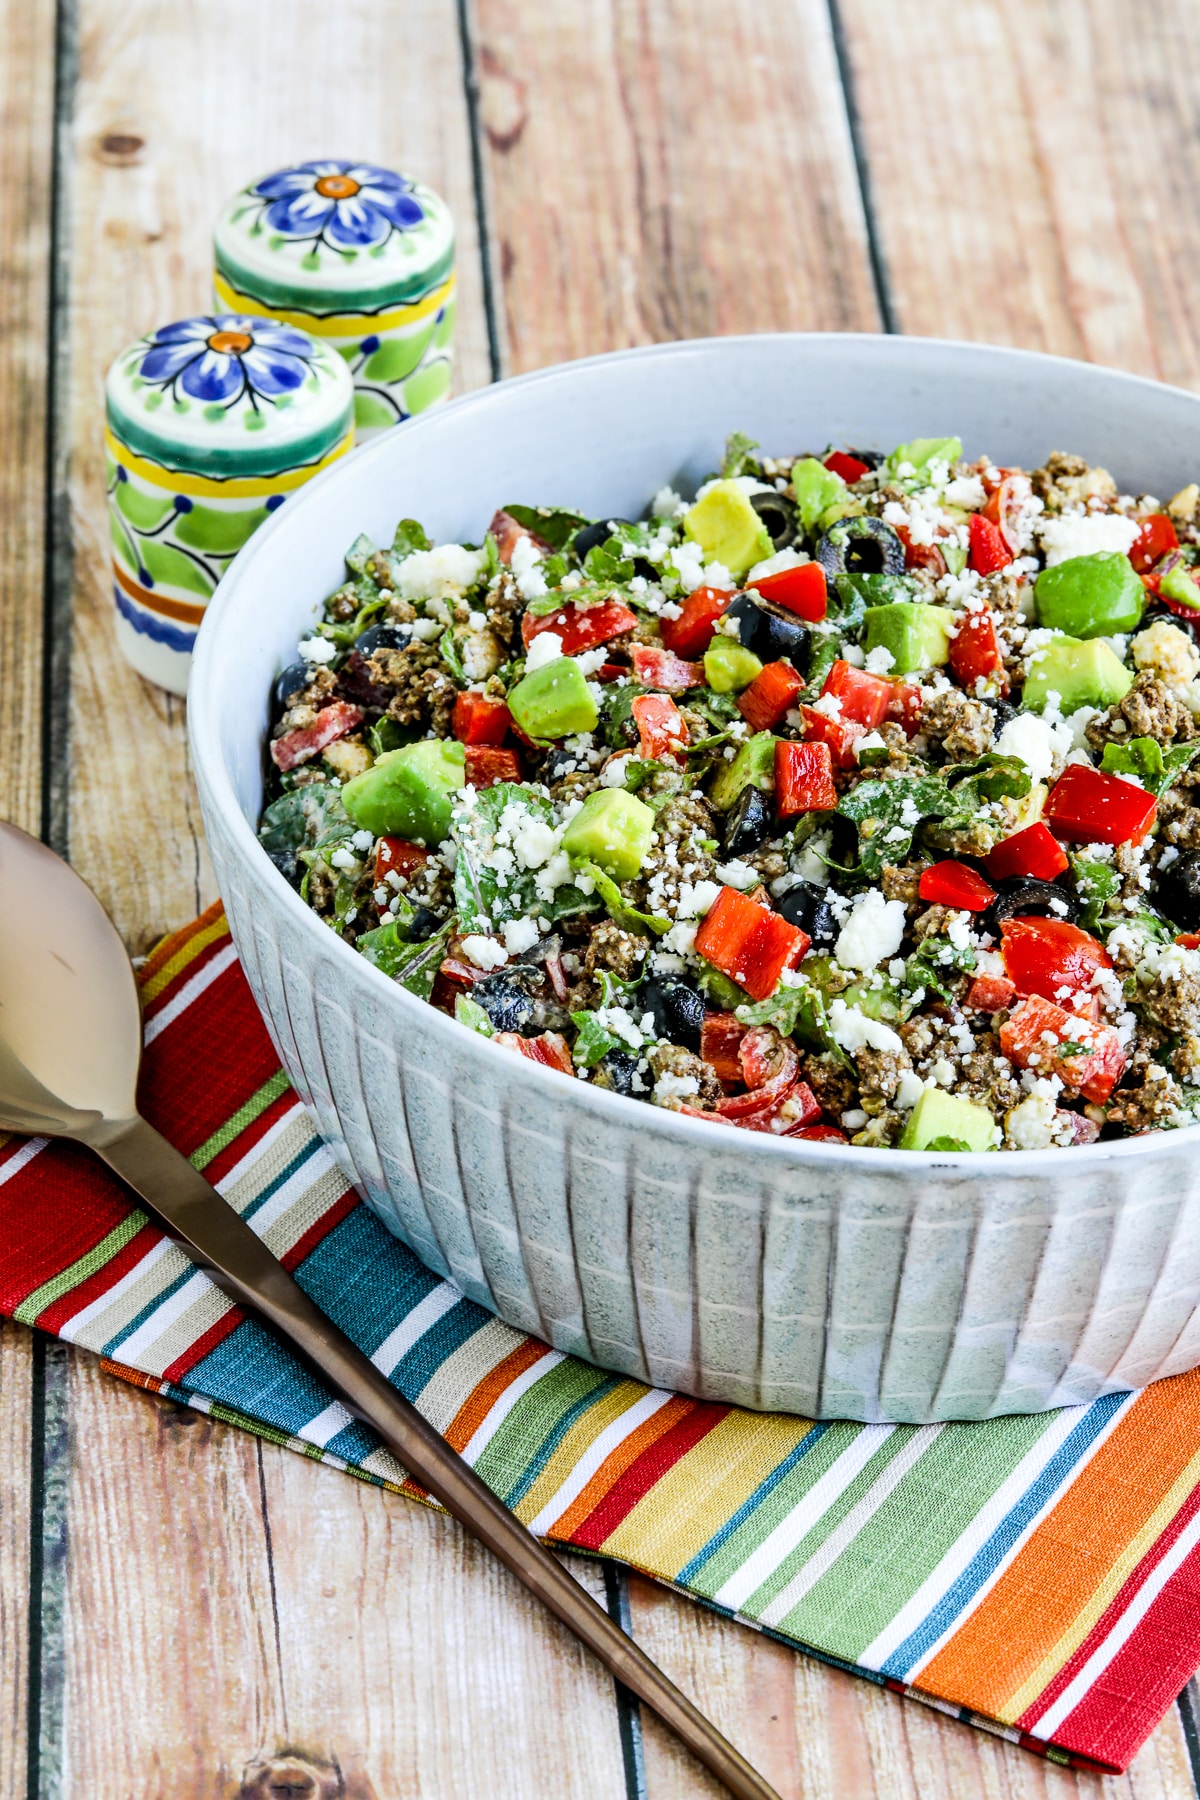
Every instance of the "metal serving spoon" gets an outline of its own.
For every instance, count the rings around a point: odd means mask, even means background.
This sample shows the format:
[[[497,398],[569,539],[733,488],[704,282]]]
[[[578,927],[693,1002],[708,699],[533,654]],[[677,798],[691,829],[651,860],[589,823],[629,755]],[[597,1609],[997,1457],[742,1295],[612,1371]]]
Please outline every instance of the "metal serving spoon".
[[[238,1214],[171,1144],[138,1114],[135,1095],[142,1045],[141,1002],[126,951],[100,903],[70,867],[34,838],[0,821],[0,1128],[78,1140],[92,1148],[151,1209],[166,1230],[230,1297],[266,1321],[358,1418],[372,1428],[414,1478],[507,1566],[631,1691],[644,1701],[738,1800],[778,1800],[776,1793],[520,1522],[359,1349],[326,1318]]]

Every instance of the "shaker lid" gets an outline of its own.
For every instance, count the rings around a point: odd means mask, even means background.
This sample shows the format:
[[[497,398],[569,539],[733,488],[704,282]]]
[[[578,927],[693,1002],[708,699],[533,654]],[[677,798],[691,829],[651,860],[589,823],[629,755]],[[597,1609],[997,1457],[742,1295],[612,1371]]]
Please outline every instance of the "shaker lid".
[[[216,269],[235,290],[278,310],[298,309],[317,312],[372,311],[418,299],[447,278],[454,261],[454,226],[448,206],[432,189],[408,177],[366,162],[329,158],[298,163],[249,184],[224,205],[214,231]]]
[[[157,328],[119,354],[106,375],[108,425],[127,447],[170,468],[220,476],[276,474],[321,460],[352,430],[354,385],[345,361],[334,350],[295,327],[252,315],[224,313],[196,316]]]

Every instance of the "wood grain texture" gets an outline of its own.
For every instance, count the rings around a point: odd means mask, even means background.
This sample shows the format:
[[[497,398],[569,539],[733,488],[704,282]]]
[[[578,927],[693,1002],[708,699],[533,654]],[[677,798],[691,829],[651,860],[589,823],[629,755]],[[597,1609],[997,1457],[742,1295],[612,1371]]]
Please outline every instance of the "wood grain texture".
[[[28,1690],[32,1334],[26,1329],[0,1320],[0,1800],[25,1800],[26,1785]]]
[[[247,178],[329,146],[419,173],[448,198],[460,229],[459,385],[482,382],[488,375],[469,146],[454,6],[438,0],[405,7],[403,19],[363,3],[321,8],[314,0],[164,9],[147,0],[82,0],[71,203],[71,452],[75,569],[70,836],[72,858],[137,952],[193,914],[215,896],[185,747],[183,705],[145,683],[123,663],[113,635],[101,447],[103,371],[120,347],[155,324],[204,310],[211,305],[211,224],[221,202]]]
[[[995,1736],[808,1658],[634,1577],[630,1581],[631,1613],[638,1642],[690,1693],[787,1800],[954,1800],[977,1795],[993,1800],[1190,1800],[1195,1791],[1179,1716],[1173,1710],[1122,1777],[1060,1768]],[[718,1800],[722,1790],[696,1770],[652,1718],[643,1724],[649,1800],[691,1800],[702,1795]]]
[[[899,327],[905,331],[1003,342],[1090,359],[1188,385],[1200,382],[1200,307],[1194,279],[1200,163],[1200,54],[1189,0],[1106,0],[1103,6],[1068,0],[1051,7],[1032,0],[902,0],[885,8],[865,0],[840,0],[882,248]]]
[[[517,0],[475,0],[474,11],[490,206],[503,305],[506,369],[513,371],[647,341],[720,333],[792,329],[874,329],[878,323],[862,214],[826,8],[821,0],[771,7],[749,0],[571,0],[531,10]]]

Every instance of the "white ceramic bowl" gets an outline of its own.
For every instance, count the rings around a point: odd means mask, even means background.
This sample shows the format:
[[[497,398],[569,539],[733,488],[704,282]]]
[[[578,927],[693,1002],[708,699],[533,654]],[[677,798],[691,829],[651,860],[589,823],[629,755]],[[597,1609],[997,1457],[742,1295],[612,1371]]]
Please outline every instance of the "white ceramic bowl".
[[[428,1265],[513,1325],[609,1369],[708,1398],[823,1417],[920,1421],[1039,1410],[1146,1383],[1200,1363],[1200,1145],[1195,1128],[1069,1151],[940,1156],[775,1140],[633,1103],[515,1057],[407,995],[339,941],[297,897],[256,844],[269,683],[343,574],[343,551],[361,530],[388,542],[399,516],[419,517],[438,539],[478,540],[495,507],[517,499],[635,517],[666,479],[685,489],[715,463],[728,430],[743,429],[780,454],[838,441],[884,448],[917,435],[958,432],[970,453],[1035,467],[1053,447],[1081,452],[1112,470],[1121,486],[1168,496],[1200,470],[1200,398],[1096,367],[1001,349],[891,337],[778,335],[670,344],[560,366],[485,390],[383,436],[306,487],[251,541],[219,588],[199,638],[188,703],[193,752],[209,843],[238,951],[289,1075],[369,1205]]]

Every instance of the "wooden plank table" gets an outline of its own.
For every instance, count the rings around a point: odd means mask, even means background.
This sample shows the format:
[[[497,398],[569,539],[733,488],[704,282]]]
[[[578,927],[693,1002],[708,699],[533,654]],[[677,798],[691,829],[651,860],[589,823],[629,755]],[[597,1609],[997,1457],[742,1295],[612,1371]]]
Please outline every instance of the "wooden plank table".
[[[402,8],[276,0],[176,9],[126,0],[0,0],[0,518],[0,811],[69,852],[138,953],[214,896],[187,759],[182,705],[143,684],[118,658],[111,631],[99,439],[102,373],[114,352],[139,331],[207,304],[209,227],[220,200],[249,174],[333,147],[413,170],[447,194],[460,224],[459,388],[563,358],[671,336],[772,328],[898,330],[986,339],[1066,352],[1200,386],[1200,308],[1191,265],[1200,233],[1200,49],[1187,0],[766,0],[411,0]],[[105,1378],[90,1358],[11,1326],[0,1330],[0,1800],[197,1800],[228,1796],[537,1800],[669,1799],[718,1791],[450,1521]],[[600,1563],[571,1565],[787,1796],[1186,1799],[1200,1774],[1196,1695],[1188,1690],[1122,1779],[1071,1773],[803,1657]]]

